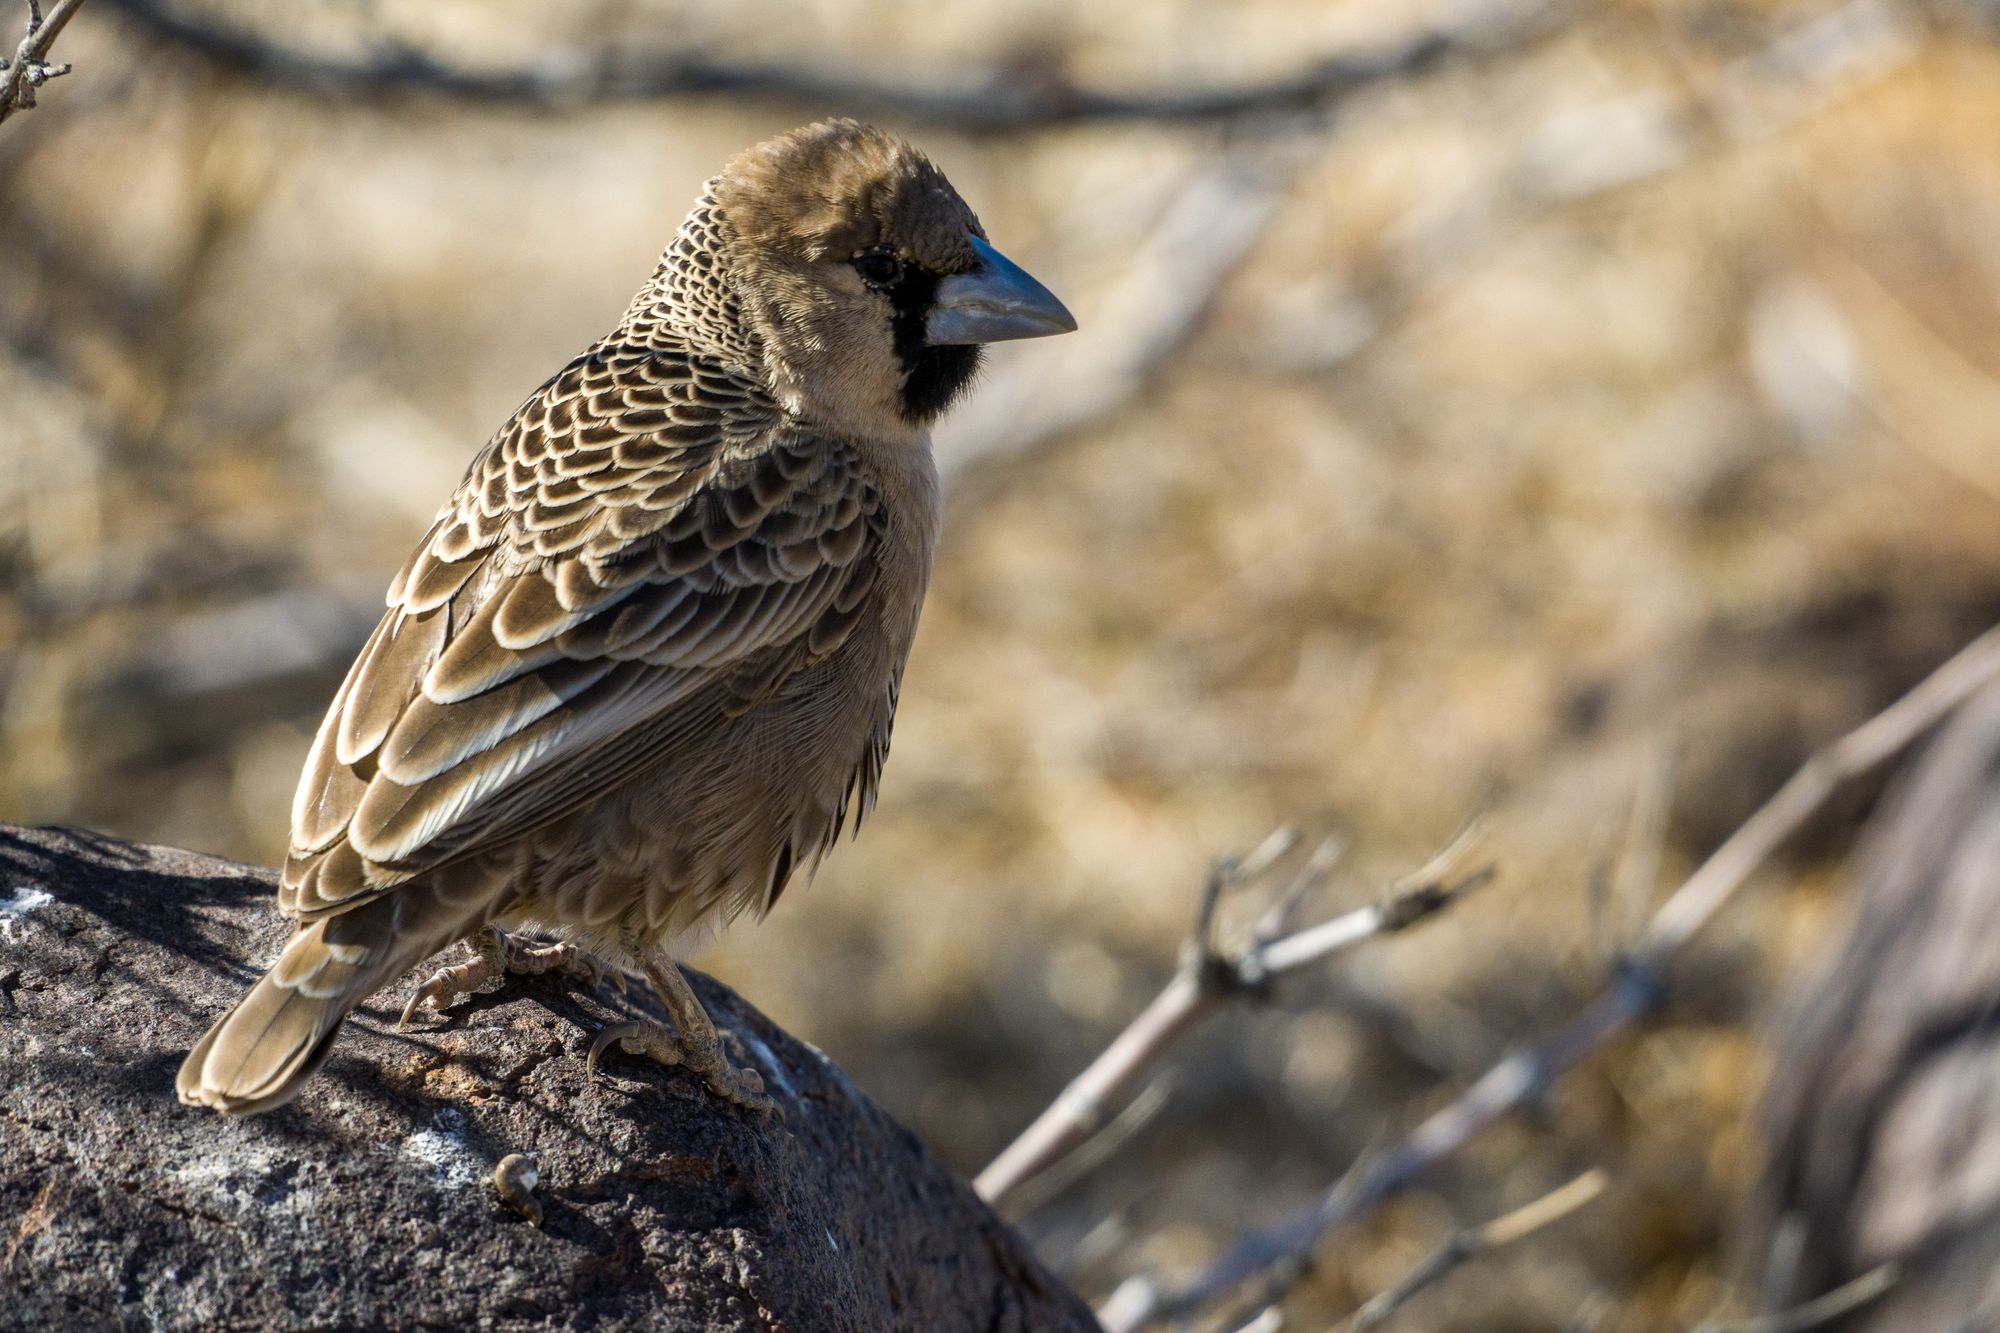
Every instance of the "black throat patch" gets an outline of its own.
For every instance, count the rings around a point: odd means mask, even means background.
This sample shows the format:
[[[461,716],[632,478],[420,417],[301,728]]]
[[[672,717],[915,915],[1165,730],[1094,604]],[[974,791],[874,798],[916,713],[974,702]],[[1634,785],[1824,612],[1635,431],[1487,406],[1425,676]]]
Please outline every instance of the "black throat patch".
[[[939,416],[970,384],[977,371],[982,349],[976,345],[930,346],[926,340],[926,324],[941,278],[936,274],[909,264],[894,284],[885,290],[893,309],[894,348],[903,373],[902,410],[906,420],[925,423]]]

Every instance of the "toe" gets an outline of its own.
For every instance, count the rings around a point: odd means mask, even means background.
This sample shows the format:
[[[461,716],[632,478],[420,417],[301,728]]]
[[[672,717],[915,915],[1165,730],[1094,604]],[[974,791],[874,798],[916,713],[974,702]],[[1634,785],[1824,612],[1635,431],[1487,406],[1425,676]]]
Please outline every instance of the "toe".
[[[757,1070],[734,1066],[722,1057],[719,1047],[691,1051],[679,1037],[657,1023],[636,1020],[607,1025],[594,1037],[586,1057],[586,1077],[595,1077],[601,1053],[614,1044],[629,1054],[644,1056],[663,1066],[684,1066],[701,1077],[708,1089],[721,1100],[756,1113],[782,1118],[782,1112],[765,1090],[764,1080]]]
[[[773,1098],[765,1093],[762,1079],[754,1070],[734,1069],[729,1072],[732,1076],[724,1086],[711,1085],[725,1100],[752,1112],[782,1118],[782,1114]]]
[[[643,1025],[636,1022],[623,1022],[608,1025],[599,1031],[591,1044],[586,1057],[586,1078],[595,1078],[598,1060],[605,1048],[640,1029]]]

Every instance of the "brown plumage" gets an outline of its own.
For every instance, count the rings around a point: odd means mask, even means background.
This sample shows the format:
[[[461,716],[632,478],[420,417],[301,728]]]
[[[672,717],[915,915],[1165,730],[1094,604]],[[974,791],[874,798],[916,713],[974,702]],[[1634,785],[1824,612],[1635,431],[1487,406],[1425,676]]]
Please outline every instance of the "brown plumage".
[[[598,1038],[691,1066],[724,1096],[761,1106],[757,1076],[729,1068],[668,952],[676,940],[771,903],[872,806],[937,534],[938,498],[927,427],[973,376],[979,343],[1073,328],[1060,303],[989,247],[975,217],[927,158],[885,133],[846,121],[815,125],[744,152],[713,180],[617,328],[537,390],[488,443],[390,588],[386,613],[329,708],[300,781],[278,903],[301,924],[274,967],[191,1051],[177,1080],[181,1100],[244,1113],[283,1105],[324,1058],[346,1013],[427,956],[472,936],[480,961],[437,974],[417,994],[438,1003],[501,972],[574,961],[573,950],[513,951],[493,927],[537,926],[643,972],[663,994],[679,1032],[626,1023]]]

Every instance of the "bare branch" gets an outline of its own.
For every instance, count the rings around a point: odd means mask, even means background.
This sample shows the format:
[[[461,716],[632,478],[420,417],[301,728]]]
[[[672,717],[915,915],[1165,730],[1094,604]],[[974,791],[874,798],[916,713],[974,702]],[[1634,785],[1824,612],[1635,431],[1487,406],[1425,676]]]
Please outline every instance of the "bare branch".
[[[1314,850],[1307,862],[1287,889],[1277,895],[1253,928],[1252,940],[1261,945],[1271,943],[1289,932],[1292,918],[1308,896],[1324,883],[1346,850],[1344,840],[1337,835],[1328,835]]]
[[[1557,1078],[1662,1002],[1665,963],[1703,929],[1785,839],[1794,834],[1843,782],[1880,765],[1927,731],[1983,685],[2000,678],[2000,627],[1981,635],[1895,703],[1814,756],[1697,869],[1652,917],[1633,954],[1616,968],[1606,986],[1578,1015],[1539,1046],[1510,1055],[1387,1152],[1362,1160],[1314,1202],[1271,1230],[1247,1237],[1194,1282],[1170,1292],[1143,1275],[1126,1281],[1099,1314],[1107,1333],[1125,1333],[1204,1309],[1255,1277],[1310,1253],[1321,1237],[1402,1190],[1504,1115],[1544,1093]]]
[[[1165,1108],[1173,1093],[1177,1075],[1169,1070],[1150,1081],[1109,1123],[1045,1169],[1023,1181],[1009,1197],[1020,1214],[1031,1214],[1111,1158]]]
[[[1379,935],[1397,933],[1431,917],[1492,878],[1490,867],[1450,883],[1443,879],[1472,843],[1467,829],[1425,867],[1427,875],[1405,878],[1387,898],[1297,933],[1276,938],[1254,937],[1236,953],[1225,950],[1214,938],[1215,909],[1224,890],[1246,878],[1238,864],[1223,860],[1204,882],[1176,975],[1133,1021],[975,1181],[975,1189],[990,1202],[999,1202],[1099,1131],[1114,1108],[1138,1086],[1184,1033],[1235,996],[1263,993],[1277,977],[1337,955]],[[1298,899],[1322,882],[1335,860],[1324,843],[1299,876],[1310,882],[1286,888],[1277,903]],[[1243,863],[1262,871],[1283,852],[1269,839]]]
[[[1594,1168],[1533,1201],[1498,1218],[1453,1232],[1444,1244],[1391,1287],[1367,1301],[1342,1327],[1344,1333],[1361,1333],[1378,1328],[1419,1291],[1439,1281],[1467,1261],[1523,1239],[1563,1219],[1600,1197],[1609,1182],[1603,1170]]]
[[[30,0],[26,33],[10,61],[0,62],[0,123],[16,111],[34,108],[40,85],[70,72],[71,65],[50,63],[46,59],[55,40],[81,5],[82,0],[60,0],[44,18],[38,0]]]
[[[1504,5],[1455,28],[1433,28],[1371,53],[1324,57],[1289,77],[1243,88],[1113,94],[1009,69],[942,80],[930,87],[888,87],[863,77],[807,67],[739,62],[684,51],[634,56],[614,46],[594,54],[564,53],[533,67],[495,70],[466,69],[430,53],[386,44],[352,55],[313,51],[247,26],[233,26],[158,0],[103,0],[118,9],[153,42],[176,45],[231,73],[284,88],[353,97],[413,93],[548,112],[566,112],[608,103],[678,96],[715,96],[832,105],[850,113],[917,121],[977,133],[1008,133],[1096,121],[1230,122],[1294,113],[1330,114],[1347,97],[1380,83],[1429,71],[1452,55],[1478,52],[1549,29],[1550,10],[1539,4]]]
[[[1708,1320],[1696,1326],[1694,1333],[1806,1333],[1824,1327],[1879,1298],[1891,1289],[1901,1277],[1896,1264],[1885,1263],[1814,1299],[1789,1310],[1734,1324]]]
[[[1902,750],[2000,672],[2000,628],[1979,637],[1893,705],[1812,758],[1761,808],[1724,843],[1654,916],[1636,951],[1642,961],[1658,960],[1682,946],[1710,921],[1750,875],[1846,781],[1870,770]]]
[[[1495,868],[1486,866],[1455,882],[1426,880],[1387,898],[1245,953],[1236,968],[1247,985],[1261,986],[1271,978],[1330,957],[1378,935],[1397,933],[1431,917],[1492,880]]]
[[[1348,1210],[1356,1190],[1365,1184],[1365,1168],[1376,1160],[1372,1147],[1313,1205],[1280,1226],[1246,1238],[1226,1259],[1186,1288],[1168,1294],[1149,1275],[1137,1275],[1123,1282],[1096,1312],[1105,1333],[1125,1333],[1203,1311],[1259,1275],[1265,1279],[1263,1298],[1256,1303],[1258,1307],[1273,1305],[1309,1266],[1311,1255],[1330,1225],[1325,1219]]]

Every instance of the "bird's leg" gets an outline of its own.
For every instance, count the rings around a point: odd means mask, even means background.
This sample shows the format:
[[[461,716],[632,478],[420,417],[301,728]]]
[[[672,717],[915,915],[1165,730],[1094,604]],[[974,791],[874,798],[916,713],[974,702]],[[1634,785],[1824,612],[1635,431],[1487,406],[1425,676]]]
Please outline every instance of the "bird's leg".
[[[609,978],[624,992],[624,977],[590,954],[569,943],[530,945],[517,943],[493,926],[486,926],[469,939],[475,957],[465,962],[439,968],[413,993],[400,1018],[398,1028],[406,1026],[419,1006],[427,1002],[435,1009],[443,1009],[462,996],[497,989],[508,975],[539,975],[553,970],[582,977],[594,986]]]
[[[703,1078],[710,1089],[722,1099],[758,1113],[781,1114],[756,1071],[731,1065],[724,1053],[716,1027],[673,960],[657,949],[642,948],[632,951],[674,1021],[675,1030],[650,1020],[634,1020],[607,1026],[595,1038],[587,1055],[586,1074],[593,1077],[601,1051],[615,1042],[628,1054],[644,1055],[666,1066],[683,1065]]]

